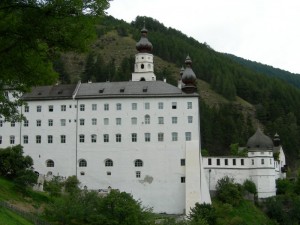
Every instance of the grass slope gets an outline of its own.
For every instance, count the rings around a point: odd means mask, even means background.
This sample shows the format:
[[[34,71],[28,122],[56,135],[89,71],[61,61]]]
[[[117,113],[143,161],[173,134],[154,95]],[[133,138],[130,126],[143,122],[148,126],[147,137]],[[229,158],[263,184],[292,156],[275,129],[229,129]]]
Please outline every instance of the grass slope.
[[[11,211],[0,206],[0,224],[3,225],[33,225],[33,223],[28,222],[28,221],[15,213]]]

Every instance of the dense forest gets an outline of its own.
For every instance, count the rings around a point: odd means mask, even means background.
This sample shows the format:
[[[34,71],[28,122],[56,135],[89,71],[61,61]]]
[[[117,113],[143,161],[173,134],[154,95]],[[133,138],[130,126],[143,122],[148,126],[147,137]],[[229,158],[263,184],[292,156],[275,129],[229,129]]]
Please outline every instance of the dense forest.
[[[212,106],[201,100],[201,130],[202,148],[207,149],[210,155],[229,155],[229,145],[236,142],[241,146],[245,146],[248,138],[252,136],[258,125],[263,127],[265,133],[273,138],[275,133],[279,134],[287,156],[289,165],[293,167],[297,166],[300,154],[300,90],[297,86],[299,81],[296,74],[293,79],[288,79],[287,73],[260,64],[256,69],[237,60],[232,56],[215,51],[207,43],[201,43],[172,28],[168,28],[153,18],[146,18],[146,27],[149,33],[148,37],[154,47],[153,54],[168,63],[172,63],[178,69],[178,73],[174,72],[170,66],[156,68],[157,79],[167,78],[168,82],[176,85],[179,72],[185,58],[189,54],[193,61],[193,69],[198,79],[207,82],[214,91],[225,98],[227,102]],[[99,82],[106,81],[121,81],[130,80],[131,74],[133,70],[135,49],[126,46],[130,44],[116,41],[114,37],[106,38],[106,42],[101,39],[111,32],[116,32],[117,36],[126,40],[132,39],[134,43],[140,39],[140,31],[144,24],[144,17],[138,17],[130,24],[107,16],[97,27],[98,39],[80,63],[83,68],[79,78],[84,82],[91,81]],[[72,75],[66,72],[64,59],[63,57],[54,63],[56,70],[60,73],[61,82],[65,83],[74,82]],[[128,47],[128,54],[121,54],[116,51],[110,51],[110,58],[102,53],[108,44],[114,43],[115,48]],[[255,115],[245,112],[236,102],[238,97],[249,103],[255,108]]]

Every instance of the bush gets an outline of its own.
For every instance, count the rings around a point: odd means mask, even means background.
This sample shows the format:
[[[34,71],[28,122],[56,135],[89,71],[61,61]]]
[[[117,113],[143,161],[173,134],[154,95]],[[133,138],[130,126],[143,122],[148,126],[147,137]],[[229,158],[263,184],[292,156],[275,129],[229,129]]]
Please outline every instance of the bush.
[[[242,197],[242,186],[238,184],[234,183],[234,179],[227,176],[219,180],[218,181],[216,187],[216,196],[221,202],[230,204],[234,206],[238,205],[243,198]]]
[[[202,204],[196,203],[195,207],[191,209],[191,211],[189,215],[188,214],[188,218],[191,222],[191,224],[203,224],[214,225],[216,222],[216,213],[214,208],[212,205],[204,203],[205,204]]]

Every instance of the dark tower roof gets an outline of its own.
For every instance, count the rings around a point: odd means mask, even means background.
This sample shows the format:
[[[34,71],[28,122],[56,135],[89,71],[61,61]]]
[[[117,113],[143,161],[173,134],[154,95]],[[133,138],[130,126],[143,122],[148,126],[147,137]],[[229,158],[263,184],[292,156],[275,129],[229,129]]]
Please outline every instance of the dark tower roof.
[[[274,146],[277,147],[280,145],[280,138],[278,134],[276,133],[274,136],[273,140],[274,142]]]
[[[267,136],[258,128],[256,132],[253,136],[249,138],[247,144],[247,148],[250,150],[261,150],[259,151],[266,150],[272,150],[274,146],[271,138]]]
[[[137,41],[136,48],[139,52],[144,52],[148,53],[152,51],[153,47],[151,43],[148,39],[147,37],[148,31],[145,27],[141,30],[141,38],[138,43]]]
[[[190,57],[191,56],[187,56],[185,61],[186,67],[184,71],[183,72],[182,77],[182,81],[184,85],[184,88],[183,86],[182,90],[187,93],[191,93],[195,92],[197,88],[196,87],[196,83],[197,79],[196,76],[191,67],[192,67],[192,61]]]

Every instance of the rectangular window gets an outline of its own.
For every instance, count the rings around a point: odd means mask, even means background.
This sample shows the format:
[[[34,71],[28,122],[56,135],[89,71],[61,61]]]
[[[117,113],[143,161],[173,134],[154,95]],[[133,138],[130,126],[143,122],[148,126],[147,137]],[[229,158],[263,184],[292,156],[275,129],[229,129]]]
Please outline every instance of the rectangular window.
[[[261,159],[261,164],[264,165],[264,159]]]
[[[181,166],[185,166],[185,159],[181,159],[180,162]]]
[[[177,109],[177,102],[172,102],[172,109]]]
[[[241,159],[241,165],[244,165],[244,159]]]
[[[48,108],[49,112],[53,112],[54,110],[54,109],[53,105],[49,105]]]
[[[0,136],[0,144],[2,144],[2,136]]]
[[[41,120],[36,120],[36,126],[40,127],[41,125]]]
[[[66,135],[60,135],[60,139],[61,143],[66,143]]]
[[[133,125],[137,125],[137,118],[136,117],[132,117],[131,120],[131,124]]]
[[[132,110],[137,110],[137,103],[132,103]]]
[[[172,132],[172,141],[178,141],[178,133],[176,132]]]
[[[212,159],[210,158],[208,158],[208,165],[212,165]]]
[[[109,111],[109,104],[104,104],[104,111]]]
[[[3,120],[0,120],[0,127],[3,127]]]
[[[85,135],[81,134],[80,136],[79,134],[79,141],[80,143],[84,143],[85,141]]]
[[[85,111],[85,105],[84,104],[80,104],[80,111]]]
[[[10,144],[15,144],[15,136],[11,135],[10,138]]]
[[[151,103],[147,102],[144,104],[145,110],[149,110],[150,108],[150,104]]]
[[[158,105],[158,109],[163,109],[164,107],[164,106],[163,102],[159,102]]]
[[[116,118],[116,125],[121,125],[121,118]]]
[[[164,124],[164,117],[158,117],[158,124]]]
[[[60,119],[61,126],[66,126],[66,120],[64,119]]]
[[[91,134],[91,141],[92,143],[96,143],[97,141],[97,135],[93,134],[92,136]]]
[[[177,124],[177,117],[172,117],[172,124]]]
[[[228,165],[228,159],[225,159],[225,165]]]
[[[250,160],[252,161],[252,165],[254,165],[254,159]]]
[[[92,104],[92,111],[97,111],[97,104]]]
[[[48,135],[48,143],[53,143],[53,136],[52,135]]]
[[[61,111],[66,111],[66,105],[61,105]]]
[[[24,110],[25,112],[29,112],[29,106],[25,106]]]
[[[181,177],[181,183],[185,183],[185,177]]]
[[[104,118],[104,125],[109,125],[109,118]]]
[[[103,141],[105,142],[109,142],[109,134],[104,134],[103,137]]]
[[[188,116],[188,123],[193,123],[193,116]]]
[[[270,159],[270,165],[272,165],[272,159]]]
[[[137,133],[133,133],[131,134],[132,142],[137,142]]]
[[[150,142],[151,137],[150,134],[151,133],[146,133],[144,134],[145,136],[145,142]]]
[[[220,165],[220,159],[217,159],[217,165]]]
[[[140,178],[141,176],[141,171],[136,171],[136,178]]]
[[[233,165],[236,165],[236,159],[233,159]]]
[[[37,112],[41,112],[42,110],[42,106],[38,105],[37,108]]]
[[[192,137],[191,139],[191,132],[185,132],[185,137],[186,141],[191,141]]]
[[[39,144],[41,143],[41,137],[42,136],[38,135],[36,137],[36,143]]]
[[[116,142],[121,142],[121,134],[116,134]]]
[[[23,137],[23,144],[28,144],[28,137],[29,136],[25,135]]]
[[[53,126],[53,121],[54,120],[50,119],[48,121],[48,126]]]
[[[85,123],[85,120],[84,119],[80,119],[80,124],[82,127]]]
[[[122,110],[122,106],[121,103],[117,103],[116,106],[116,110]]]
[[[187,109],[192,109],[192,102],[187,102]]]
[[[22,123],[24,123],[24,127],[28,127],[29,126],[29,122],[30,121],[26,120]]]
[[[92,125],[97,125],[97,119],[96,118],[92,118]]]
[[[158,133],[158,140],[159,142],[163,142],[164,140],[164,133]]]
[[[15,121],[12,121],[11,123],[11,127],[15,127]]]

